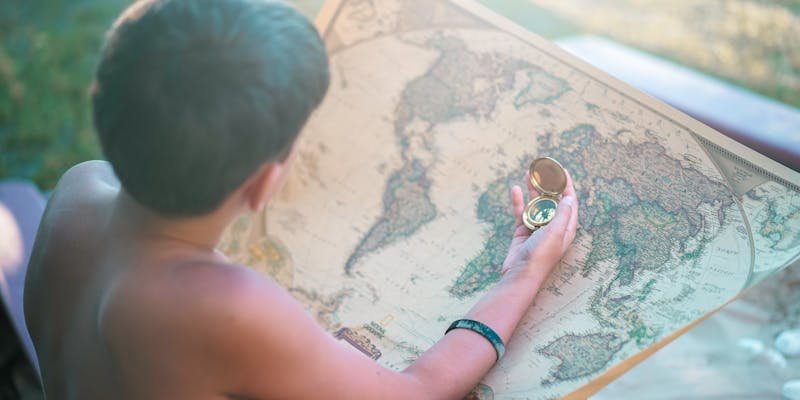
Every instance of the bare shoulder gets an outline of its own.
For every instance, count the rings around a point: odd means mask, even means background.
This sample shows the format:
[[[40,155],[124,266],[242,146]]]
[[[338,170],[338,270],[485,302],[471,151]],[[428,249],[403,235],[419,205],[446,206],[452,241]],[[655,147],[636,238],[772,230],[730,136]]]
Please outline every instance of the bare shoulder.
[[[270,279],[244,266],[218,262],[190,262],[173,268],[168,277],[167,284],[174,287],[177,292],[173,300],[188,307],[192,323],[202,324],[208,329],[222,328],[229,332],[237,326],[231,324],[256,324],[269,320],[278,320],[300,316],[306,318],[302,308],[287,291]],[[225,322],[219,326],[210,322]]]
[[[120,310],[125,316],[140,315],[149,321],[136,321],[157,325],[164,324],[170,327],[165,333],[175,332],[178,336],[193,331],[193,336],[204,340],[221,331],[228,332],[222,338],[227,340],[231,331],[236,328],[233,324],[254,324],[264,320],[292,314],[303,310],[282,287],[246,267],[219,261],[208,256],[188,259],[173,261],[168,264],[151,267],[155,272],[127,277],[122,282],[117,301],[124,309]],[[197,335],[201,330],[204,335]]]
[[[109,162],[102,160],[89,160],[75,165],[66,171],[62,177],[62,180],[83,179],[90,177],[103,180],[107,180],[111,179],[116,180],[111,164]]]
[[[63,174],[55,188],[52,200],[59,202],[91,202],[97,199],[97,194],[106,193],[110,191],[115,192],[119,189],[119,182],[115,175],[111,166],[108,162],[99,160],[93,160],[80,163],[72,167]]]
[[[109,308],[102,328],[118,354],[125,354],[124,365],[150,365],[152,375],[142,381],[192,381],[195,386],[206,385],[205,391],[241,395],[259,393],[279,394],[277,386],[269,386],[272,381],[263,379],[265,375],[278,376],[282,368],[294,362],[323,332],[286,290],[267,278],[245,267],[209,261],[191,261],[168,267],[157,277],[135,278],[127,282]],[[156,369],[151,366],[154,358],[160,360]],[[181,371],[182,377],[171,376],[172,371]]]
[[[66,265],[83,265],[88,264],[84,255],[102,234],[100,230],[101,224],[110,210],[110,205],[120,186],[109,164],[104,161],[89,161],[74,166],[64,173],[49,198],[45,212],[40,223],[29,264],[28,275],[26,286],[26,304],[28,300],[27,292],[41,287],[39,272],[46,265],[52,265],[50,269],[67,273],[77,269],[60,267]]]
[[[51,240],[50,236],[76,238],[93,238],[97,233],[98,224],[110,210],[110,206],[119,189],[119,183],[109,163],[97,160],[84,162],[73,167],[63,174],[52,193],[47,205],[40,227],[40,237],[37,237],[35,247],[40,247]]]
[[[47,257],[53,247],[57,249],[64,248],[73,252],[82,252],[101,235],[99,228],[110,210],[111,203],[119,190],[119,184],[110,165],[104,161],[89,161],[74,166],[64,173],[52,193],[42,218],[34,245],[30,264],[35,274],[36,269]]]
[[[225,352],[218,356],[235,358],[238,363],[244,362],[255,350],[268,351],[274,358],[294,346],[303,346],[303,340],[322,332],[301,306],[288,292],[273,281],[248,268],[236,265],[216,265],[202,267],[188,266],[183,270],[177,270],[175,283],[184,285],[180,302],[191,308],[189,323],[205,332],[202,339],[220,345]],[[263,368],[266,363],[259,363]]]
[[[417,386],[410,377],[386,369],[351,347],[339,342],[321,328],[289,293],[274,282],[245,267],[211,262],[189,262],[170,269],[167,275],[152,281],[129,282],[136,291],[137,302],[129,296],[119,297],[113,310],[116,322],[110,325],[108,341],[115,347],[114,353],[126,358],[120,361],[141,376],[140,382],[169,382],[230,398],[344,398],[421,398],[402,395]]]

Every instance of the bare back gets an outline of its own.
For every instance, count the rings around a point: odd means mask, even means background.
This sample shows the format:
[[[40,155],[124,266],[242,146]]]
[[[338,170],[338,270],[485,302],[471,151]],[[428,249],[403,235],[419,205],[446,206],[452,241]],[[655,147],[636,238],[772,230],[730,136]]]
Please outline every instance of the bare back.
[[[108,164],[100,161],[80,164],[67,173],[54,192],[41,223],[28,271],[25,293],[26,318],[42,369],[42,378],[48,399],[203,398],[231,398],[209,386],[195,374],[180,344],[180,318],[175,318],[187,297],[179,293],[186,282],[184,268],[188,264],[213,265],[216,261],[204,255],[146,251],[143,244],[121,238],[111,219],[112,206],[120,190]]]

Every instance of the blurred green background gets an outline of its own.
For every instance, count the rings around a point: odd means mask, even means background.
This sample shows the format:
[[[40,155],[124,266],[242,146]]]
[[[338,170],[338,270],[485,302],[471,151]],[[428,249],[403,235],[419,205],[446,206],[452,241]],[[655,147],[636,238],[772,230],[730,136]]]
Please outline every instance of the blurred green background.
[[[574,34],[587,33],[602,35],[732,82],[796,107],[800,108],[800,0],[561,0],[480,0],[484,4],[543,36],[553,39]],[[87,91],[105,31],[117,14],[132,1],[128,0],[1,0],[0,6],[0,178],[13,177],[31,179],[43,190],[50,190],[63,172],[78,161],[102,157],[91,124]],[[294,0],[295,4],[309,16],[315,15],[323,0]]]

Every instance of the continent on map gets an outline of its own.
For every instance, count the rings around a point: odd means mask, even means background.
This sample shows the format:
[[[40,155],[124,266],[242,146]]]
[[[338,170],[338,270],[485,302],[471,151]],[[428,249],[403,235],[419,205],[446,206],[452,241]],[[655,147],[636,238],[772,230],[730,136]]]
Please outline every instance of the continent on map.
[[[393,4],[382,3],[371,0],[343,1],[340,14],[341,18],[351,24],[355,25],[358,29],[349,29],[345,26],[339,25],[340,30],[334,30],[326,32],[325,39],[327,49],[330,54],[334,54],[340,50],[355,46],[362,42],[371,40],[381,36],[426,29],[437,28],[449,29],[448,28],[486,29],[490,26],[485,22],[471,14],[460,12],[454,5],[447,2],[424,0],[406,0]]]
[[[572,174],[581,203],[588,205],[580,209],[580,229],[593,236],[592,249],[596,242],[602,257],[590,252],[589,260],[584,267],[584,275],[589,274],[600,261],[611,258],[619,261],[616,279],[617,283],[624,286],[632,283],[637,270],[662,268],[670,257],[669,251],[675,249],[683,260],[697,258],[712,238],[702,230],[713,222],[719,225],[723,224],[726,211],[734,204],[734,196],[725,184],[708,178],[696,169],[683,167],[678,160],[668,155],[665,148],[654,141],[636,142],[609,139],[600,135],[592,125],[580,125],[561,133],[557,141],[543,135],[541,152],[557,158]],[[701,211],[704,204],[715,211],[708,216]],[[707,220],[713,217],[716,221]]]
[[[469,261],[460,273],[450,290],[450,294],[458,298],[464,298],[484,290],[493,283],[499,281],[502,265],[508,252],[515,221],[509,207],[508,192],[514,179],[519,177],[519,170],[525,167],[523,167],[506,177],[500,178],[492,182],[486,191],[480,196],[477,207],[477,216],[479,220],[490,225],[490,234],[480,253],[474,258]]]
[[[562,79],[553,76],[537,68],[532,68],[526,71],[526,75],[528,79],[527,85],[517,95],[514,100],[514,106],[519,109],[529,104],[548,104],[557,99],[570,89],[568,83]]]
[[[684,167],[655,141],[633,142],[620,135],[603,137],[590,125],[579,125],[554,137],[541,137],[541,152],[559,160],[572,174],[582,206],[579,215],[580,229],[591,236],[591,248],[582,269],[583,276],[591,275],[602,261],[611,261],[616,265],[614,275],[596,290],[590,301],[589,311],[602,328],[614,330],[617,345],[591,350],[596,362],[587,364],[586,369],[572,368],[567,356],[564,360],[554,354],[564,354],[565,349],[581,348],[602,335],[594,334],[590,336],[567,334],[557,338],[541,349],[542,354],[562,359],[562,365],[548,379],[553,382],[578,377],[602,369],[623,344],[630,340],[641,348],[650,345],[661,333],[659,327],[647,325],[641,315],[639,304],[646,300],[656,281],[636,279],[642,271],[666,271],[679,265],[673,254],[682,262],[691,262],[699,257],[716,234],[709,226],[723,224],[727,210],[734,204],[733,194],[723,183],[710,179],[695,169]]]
[[[400,140],[408,133],[405,128],[417,118],[433,126],[459,117],[470,116],[474,118],[489,118],[496,106],[499,95],[514,88],[516,72],[532,70],[542,74],[540,69],[531,64],[521,60],[511,59],[495,54],[478,54],[467,49],[466,44],[458,38],[441,35],[437,35],[423,43],[425,48],[437,50],[440,55],[429,70],[421,76],[411,81],[403,91],[401,101],[396,112],[395,125],[395,132]]]
[[[432,184],[427,177],[427,169],[435,165],[437,154],[433,134],[435,126],[459,118],[490,119],[501,95],[514,89],[517,76],[525,77],[525,87],[516,94],[517,108],[534,103],[548,103],[558,98],[569,89],[567,83],[546,73],[540,68],[525,61],[498,54],[479,54],[470,50],[460,38],[437,34],[417,46],[438,51],[440,55],[427,71],[407,84],[401,94],[399,103],[395,111],[394,131],[404,164],[389,178],[384,194],[384,211],[357,246],[344,265],[346,274],[351,274],[355,265],[366,255],[390,245],[417,232],[421,227],[435,219],[437,211],[427,192]],[[495,263],[496,253],[489,250],[478,263],[485,261]],[[472,275],[482,287],[492,281],[484,281],[481,275]],[[499,264],[487,264],[478,268],[494,268]]]
[[[768,241],[771,249],[783,251],[790,250],[800,247],[800,200],[795,199],[795,205],[788,201],[779,202],[773,199],[765,200],[765,207],[761,214],[756,217],[761,226],[756,230],[762,237]]]
[[[291,287],[293,283],[293,270],[290,254],[284,245],[276,237],[266,236],[260,240],[247,244],[247,252],[248,256],[242,264],[247,265],[272,277],[278,283],[284,287]]]
[[[332,332],[340,328],[341,324],[337,316],[339,309],[344,301],[353,294],[350,289],[341,289],[331,294],[320,294],[319,291],[306,289],[299,287],[292,287],[288,289],[291,295],[299,302],[304,305],[307,312],[328,332]]]
[[[437,211],[428,194],[431,183],[427,177],[427,172],[419,161],[414,160],[395,173],[389,178],[383,200],[383,213],[378,221],[368,232],[345,263],[344,271],[349,275],[354,265],[365,255],[392,244],[401,239],[410,236],[421,226],[435,218]]]
[[[614,333],[595,333],[591,334],[567,334],[553,341],[539,350],[540,354],[557,359],[559,363],[551,373],[550,377],[542,382],[543,385],[549,385],[560,381],[569,380],[589,375],[599,371],[606,367],[613,357],[622,347],[625,343],[625,339]]]
[[[291,255],[284,244],[277,238],[267,234],[264,225],[265,215],[258,214],[255,221],[251,218],[240,218],[235,221],[220,241],[219,249],[233,262],[250,267],[269,276],[284,287],[291,287],[294,279],[294,270]]]

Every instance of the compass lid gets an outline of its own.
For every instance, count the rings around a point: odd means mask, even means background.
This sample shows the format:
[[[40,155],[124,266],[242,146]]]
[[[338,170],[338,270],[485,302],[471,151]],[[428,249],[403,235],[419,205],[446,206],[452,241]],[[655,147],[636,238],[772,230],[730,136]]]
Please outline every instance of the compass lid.
[[[531,164],[529,170],[530,180],[534,188],[543,195],[558,196],[566,189],[567,177],[565,170],[559,162],[552,158],[548,157],[536,158]]]

